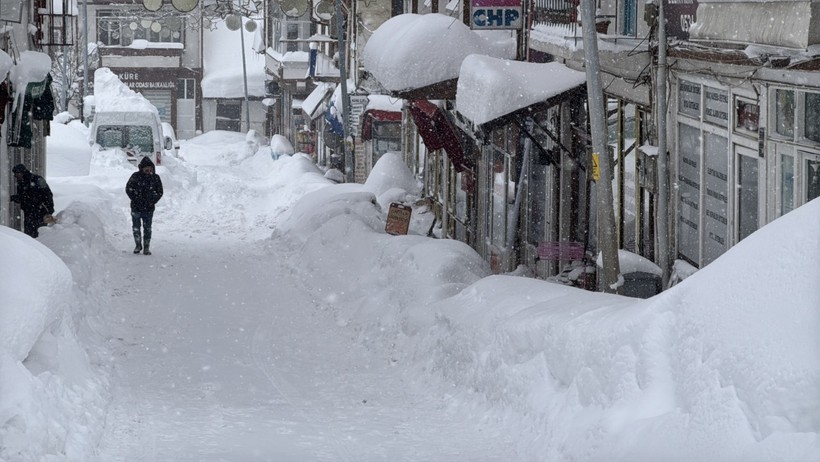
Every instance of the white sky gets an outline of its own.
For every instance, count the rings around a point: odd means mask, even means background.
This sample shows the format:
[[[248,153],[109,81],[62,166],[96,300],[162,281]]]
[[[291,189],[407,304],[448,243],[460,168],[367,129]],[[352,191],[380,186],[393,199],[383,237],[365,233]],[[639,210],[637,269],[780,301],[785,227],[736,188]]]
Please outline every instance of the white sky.
[[[133,255],[125,183],[134,168],[125,161],[89,153],[79,124],[54,124],[49,138],[48,179],[54,193],[59,224],[43,229],[37,241],[7,227],[0,228],[0,460],[77,461],[327,460],[332,461],[668,461],[673,460],[820,461],[820,302],[817,228],[820,200],[813,201],[758,231],[679,285],[648,301],[588,292],[548,282],[508,275],[491,276],[486,263],[464,243],[425,237],[431,213],[416,207],[409,236],[389,236],[383,230],[388,203],[416,201],[419,188],[397,155],[384,155],[365,185],[333,184],[303,154],[272,159],[269,147],[238,133],[213,132],[182,142],[181,152],[158,168],[166,191],[155,212],[153,256]]]

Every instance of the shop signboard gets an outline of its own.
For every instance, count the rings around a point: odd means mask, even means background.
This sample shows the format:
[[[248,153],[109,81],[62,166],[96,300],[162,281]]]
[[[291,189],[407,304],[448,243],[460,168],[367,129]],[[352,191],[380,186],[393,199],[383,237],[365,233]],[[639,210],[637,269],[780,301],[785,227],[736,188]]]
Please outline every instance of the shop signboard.
[[[391,203],[389,209],[385,229],[386,233],[393,235],[406,235],[408,232],[412,209],[410,206],[398,203]]]
[[[0,21],[6,22],[21,23],[22,21],[22,12],[25,2],[21,2],[20,0],[0,0]]]
[[[700,225],[700,132],[697,128],[684,124],[679,124],[679,144],[678,148],[679,162],[679,190],[678,243],[679,252],[697,266],[700,262],[699,247]]]
[[[704,112],[703,117],[704,121],[723,127],[728,127],[729,100],[727,91],[704,86]]]
[[[667,25],[666,29],[667,37],[685,40],[689,40],[689,29],[696,19],[696,13],[698,5],[697,0],[668,0],[663,10]]]
[[[522,0],[471,0],[471,16],[470,25],[471,29],[521,29],[523,26],[522,5]]]

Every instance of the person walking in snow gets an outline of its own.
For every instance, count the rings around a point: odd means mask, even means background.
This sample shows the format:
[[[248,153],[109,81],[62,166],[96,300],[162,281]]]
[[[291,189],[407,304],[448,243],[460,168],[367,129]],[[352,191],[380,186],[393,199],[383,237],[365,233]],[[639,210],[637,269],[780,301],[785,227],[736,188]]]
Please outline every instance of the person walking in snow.
[[[133,234],[136,245],[134,255],[141,252],[145,255],[151,255],[150,248],[150,243],[152,235],[152,221],[155,205],[163,195],[163,189],[161,179],[155,172],[155,164],[147,157],[143,157],[138,166],[138,171],[132,174],[126,185],[126,193],[131,201],[131,211]]]
[[[34,238],[39,236],[38,228],[46,225],[46,217],[50,219],[54,211],[53,194],[44,178],[29,171],[25,164],[19,164],[13,167],[12,171],[16,180],[17,193],[10,197],[10,201],[19,203],[24,215],[24,233]]]

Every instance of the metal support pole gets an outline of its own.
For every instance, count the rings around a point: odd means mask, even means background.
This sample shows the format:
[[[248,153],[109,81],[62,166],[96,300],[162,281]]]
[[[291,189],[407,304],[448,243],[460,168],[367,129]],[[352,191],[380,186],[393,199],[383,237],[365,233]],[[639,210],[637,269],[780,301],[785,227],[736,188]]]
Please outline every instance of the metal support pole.
[[[247,72],[245,51],[244,30],[244,25],[240,19],[240,29],[241,51],[243,70],[244,94],[245,110],[246,128],[246,132],[250,131],[250,117],[249,106],[248,89]]]
[[[658,14],[658,39],[659,43],[658,50],[657,91],[656,99],[657,103],[657,132],[659,152],[657,162],[658,187],[656,223],[658,240],[658,263],[662,270],[662,288],[667,286],[670,272],[669,257],[669,219],[668,212],[667,139],[667,101],[666,97],[667,89],[667,41],[664,11],[664,0],[658,0],[659,5]]]

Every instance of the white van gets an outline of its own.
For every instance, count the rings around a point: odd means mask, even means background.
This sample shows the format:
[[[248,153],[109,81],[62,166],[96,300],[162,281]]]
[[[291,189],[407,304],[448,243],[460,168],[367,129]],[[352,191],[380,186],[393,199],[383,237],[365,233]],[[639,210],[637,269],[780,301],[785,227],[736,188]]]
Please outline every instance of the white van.
[[[163,135],[161,123],[158,113],[151,111],[95,111],[90,131],[90,143],[98,145],[100,150],[120,150],[126,154],[127,158],[131,163],[138,164],[142,157],[149,157],[155,165],[162,165],[162,150],[173,149],[173,143],[171,139]]]

